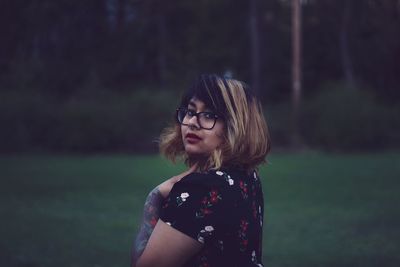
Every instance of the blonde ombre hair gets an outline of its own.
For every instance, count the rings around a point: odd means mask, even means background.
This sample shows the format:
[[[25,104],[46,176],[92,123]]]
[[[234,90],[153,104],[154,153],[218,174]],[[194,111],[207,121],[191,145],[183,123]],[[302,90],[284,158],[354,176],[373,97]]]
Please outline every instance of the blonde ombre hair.
[[[251,171],[266,161],[266,156],[270,149],[270,141],[268,129],[261,106],[257,98],[252,94],[247,85],[242,82],[232,79],[228,79],[214,75],[201,75],[183,96],[181,102],[180,107],[187,107],[190,99],[194,97],[204,102],[206,106],[221,117],[224,123],[224,134],[222,144],[218,147],[209,155],[202,160],[190,158],[185,151],[182,139],[181,126],[177,121],[161,133],[159,146],[160,152],[173,162],[178,158],[183,159],[187,165],[191,166],[197,162],[199,171],[205,171],[211,169],[217,169],[231,167],[239,168]]]

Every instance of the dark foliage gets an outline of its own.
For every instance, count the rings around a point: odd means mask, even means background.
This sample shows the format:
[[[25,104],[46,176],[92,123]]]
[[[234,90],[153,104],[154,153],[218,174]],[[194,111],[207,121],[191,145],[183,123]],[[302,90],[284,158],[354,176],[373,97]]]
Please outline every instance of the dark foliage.
[[[137,129],[128,123],[137,111],[153,114],[148,134],[153,137],[165,122],[164,112],[174,109],[173,97],[178,95],[191,80],[200,73],[232,74],[237,79],[252,82],[252,50],[249,17],[256,16],[259,39],[259,93],[263,103],[277,116],[270,115],[272,131],[276,131],[278,144],[287,145],[290,120],[291,76],[291,17],[290,0],[256,1],[257,10],[251,14],[249,1],[206,0],[202,1],[120,0],[43,0],[39,1],[3,0],[0,4],[0,41],[1,139],[1,151],[21,151],[35,149],[78,151],[142,150],[149,146],[142,141],[144,129]],[[345,1],[309,0],[303,2],[303,100],[314,97],[327,81],[345,81],[345,87],[360,87],[376,98],[364,101],[366,111],[358,114],[356,96],[336,92],[337,104],[346,105],[342,117],[362,122],[366,128],[371,123],[389,130],[391,137],[367,131],[371,135],[349,140],[343,148],[363,146],[367,143],[379,147],[400,144],[396,137],[400,131],[392,122],[392,117],[399,112],[395,107],[399,104],[400,42],[400,7],[397,0]],[[322,127],[314,139],[309,129],[303,130],[307,142],[329,148],[332,137],[322,140],[321,131],[333,132],[325,129],[321,120],[312,127]],[[313,103],[314,113],[332,118],[323,104],[317,105]],[[342,125],[342,135],[346,132],[348,126]],[[331,96],[327,95],[319,100],[324,101]],[[385,144],[376,141],[383,138]],[[286,107],[283,113],[277,111]]]

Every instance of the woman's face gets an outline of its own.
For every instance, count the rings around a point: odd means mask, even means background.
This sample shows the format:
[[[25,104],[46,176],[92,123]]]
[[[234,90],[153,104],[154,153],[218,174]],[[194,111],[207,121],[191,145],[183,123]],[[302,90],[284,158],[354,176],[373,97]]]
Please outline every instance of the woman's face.
[[[185,148],[186,153],[190,156],[207,156],[216,148],[222,143],[223,139],[224,124],[221,119],[217,119],[215,124],[213,128],[209,130],[201,128],[198,120],[198,116],[192,116],[187,118],[186,125],[181,125],[182,140]],[[188,107],[185,107],[191,112],[211,112],[211,110],[206,107],[203,101],[202,101],[194,97],[189,101]]]

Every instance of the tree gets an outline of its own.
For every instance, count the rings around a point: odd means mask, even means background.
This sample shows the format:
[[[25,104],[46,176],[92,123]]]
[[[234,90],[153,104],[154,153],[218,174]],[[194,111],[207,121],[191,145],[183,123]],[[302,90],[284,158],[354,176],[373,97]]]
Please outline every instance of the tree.
[[[348,0],[346,1],[341,1],[342,7],[343,8],[342,12],[341,25],[339,33],[340,35],[340,44],[341,60],[344,76],[349,88],[355,88],[355,80],[354,75],[353,64],[351,58],[350,50],[349,45],[349,28],[351,21],[350,21],[352,13],[352,0]]]
[[[250,37],[251,57],[251,64],[252,88],[256,95],[260,94],[259,93],[260,87],[260,52],[258,22],[258,0],[250,0],[249,5],[250,3],[249,14]]]
[[[293,115],[292,122],[293,120],[292,133],[292,145],[295,147],[300,147],[301,143],[299,131],[299,112],[301,97],[301,0],[292,0],[292,47],[293,51],[292,80],[292,111]]]

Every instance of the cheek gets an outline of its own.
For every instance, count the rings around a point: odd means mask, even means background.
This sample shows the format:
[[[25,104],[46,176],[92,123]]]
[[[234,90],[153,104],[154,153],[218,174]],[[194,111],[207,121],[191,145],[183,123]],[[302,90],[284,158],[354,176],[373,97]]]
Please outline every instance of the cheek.
[[[223,125],[216,125],[215,131],[213,137],[213,142],[215,146],[219,146],[224,140],[224,129]]]
[[[183,139],[184,136],[186,131],[187,126],[181,125],[180,127],[180,131],[182,139]]]

